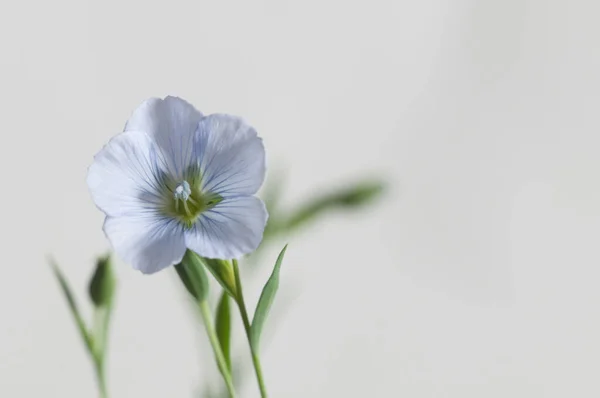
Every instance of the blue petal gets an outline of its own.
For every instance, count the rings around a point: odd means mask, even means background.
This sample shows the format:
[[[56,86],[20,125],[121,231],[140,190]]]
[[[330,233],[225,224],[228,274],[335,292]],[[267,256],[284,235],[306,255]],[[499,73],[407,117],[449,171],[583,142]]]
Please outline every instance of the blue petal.
[[[242,195],[251,195],[257,192],[264,180],[266,168],[265,163],[265,151],[262,141],[257,135],[256,131],[240,118],[221,114],[214,114],[204,118],[200,121],[194,144],[194,152],[200,157],[203,180],[202,191],[216,193],[224,197],[230,197]]]
[[[170,175],[179,180],[183,179],[183,174],[191,162],[196,160],[193,151],[193,141],[199,122],[203,117],[201,113],[183,99],[168,96],[164,99],[154,98],[148,100],[141,104],[134,112],[127,123],[125,129],[127,131],[141,131],[147,133],[156,143],[160,150],[161,158],[166,165]]]
[[[187,247],[204,257],[226,259],[238,258],[255,250],[262,240],[264,230],[268,216],[264,203],[258,198],[249,196],[226,199],[210,210],[202,214],[192,229],[186,231],[185,240]]]
[[[162,166],[157,161],[156,150],[152,141],[146,133],[132,131],[117,135],[95,156],[94,161],[88,170],[87,183],[95,203],[107,216],[119,216],[129,214],[137,214],[154,211],[161,203],[161,193],[162,187],[157,178]]]
[[[134,268],[146,274],[156,273],[166,267],[179,263],[182,259],[186,249],[183,228],[180,224],[173,220],[158,216],[144,215],[143,216],[107,217],[104,224],[104,231],[117,255]]]

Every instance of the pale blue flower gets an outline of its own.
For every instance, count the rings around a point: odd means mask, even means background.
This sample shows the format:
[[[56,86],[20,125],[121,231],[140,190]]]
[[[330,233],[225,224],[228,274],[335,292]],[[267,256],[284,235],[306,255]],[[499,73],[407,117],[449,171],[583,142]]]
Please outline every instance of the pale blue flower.
[[[263,183],[265,172],[265,154],[263,144],[255,130],[238,117],[220,114],[204,116],[190,104],[180,98],[168,97],[163,99],[148,99],[136,109],[127,123],[124,132],[116,136],[96,155],[88,173],[87,182],[95,203],[106,215],[104,230],[116,253],[135,268],[145,273],[153,273],[180,262],[187,248],[204,257],[226,259],[237,258],[255,250],[261,241],[268,214],[262,201],[253,196]]]

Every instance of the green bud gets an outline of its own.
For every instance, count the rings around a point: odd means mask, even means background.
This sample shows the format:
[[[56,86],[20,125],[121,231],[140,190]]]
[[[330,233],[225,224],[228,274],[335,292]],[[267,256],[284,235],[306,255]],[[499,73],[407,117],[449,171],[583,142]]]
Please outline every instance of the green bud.
[[[380,195],[384,189],[384,185],[379,181],[362,181],[350,187],[316,197],[308,201],[292,214],[280,229],[284,229],[289,232],[307,224],[315,220],[322,215],[332,210],[343,209],[352,209],[357,208],[370,202]]]
[[[208,279],[203,264],[202,259],[195,253],[189,250],[187,250],[181,262],[174,266],[182,282],[190,294],[199,302],[200,302],[206,299],[208,295],[209,287]]]
[[[235,276],[231,262],[226,260],[202,258],[204,264],[223,288],[224,288],[226,292],[234,298],[237,296],[237,292],[235,280]]]
[[[383,192],[384,186],[381,182],[375,181],[365,181],[354,186],[346,190],[343,190],[336,195],[337,202],[342,205],[349,206],[359,206],[367,203],[373,200]]]
[[[106,256],[98,258],[95,271],[89,285],[89,295],[95,307],[110,306],[112,301],[116,285],[116,279],[113,273],[111,264],[110,255],[106,255]]]

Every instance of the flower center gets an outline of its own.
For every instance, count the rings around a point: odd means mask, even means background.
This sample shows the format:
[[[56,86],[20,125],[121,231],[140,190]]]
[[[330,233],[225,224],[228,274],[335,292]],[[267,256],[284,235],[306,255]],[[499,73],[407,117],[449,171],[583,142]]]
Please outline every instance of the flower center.
[[[190,184],[187,180],[183,180],[172,189],[172,195],[164,198],[166,199],[164,211],[167,215],[175,218],[188,228],[192,227],[202,212],[208,210],[217,204],[223,199],[219,195],[201,192],[199,183],[194,183]]]
[[[187,201],[192,193],[189,183],[185,180],[177,186],[174,192],[174,197],[176,200]]]

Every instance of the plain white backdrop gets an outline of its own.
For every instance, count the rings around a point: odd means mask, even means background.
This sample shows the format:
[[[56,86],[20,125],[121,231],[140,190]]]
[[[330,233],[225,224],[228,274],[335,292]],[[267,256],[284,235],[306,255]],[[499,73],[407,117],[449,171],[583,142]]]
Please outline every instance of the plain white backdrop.
[[[281,288],[287,306],[262,354],[265,374],[272,397],[599,397],[597,376],[600,370],[600,254],[600,163],[599,156],[600,52],[597,2],[545,0],[313,1],[147,1],[3,0],[0,4],[0,112],[3,143],[0,147],[2,194],[0,305],[0,397],[96,397],[91,367],[44,256],[51,254],[60,262],[82,300],[94,257],[109,248],[101,230],[102,214],[93,206],[84,179],[93,156],[110,137],[120,132],[132,109],[149,96],[179,95],[206,113],[223,112],[242,115],[264,136],[270,167],[288,169],[286,205],[359,176],[382,175],[391,183],[386,199],[356,216],[331,215],[318,226],[290,239]],[[173,271],[146,278],[118,261],[120,289],[112,332],[109,379],[113,397],[191,397],[194,387],[216,374],[197,346],[203,339],[185,306]],[[246,289],[252,308],[268,272],[269,264]],[[241,391],[241,397],[258,397],[251,378]],[[273,263],[277,247],[266,258]]]

